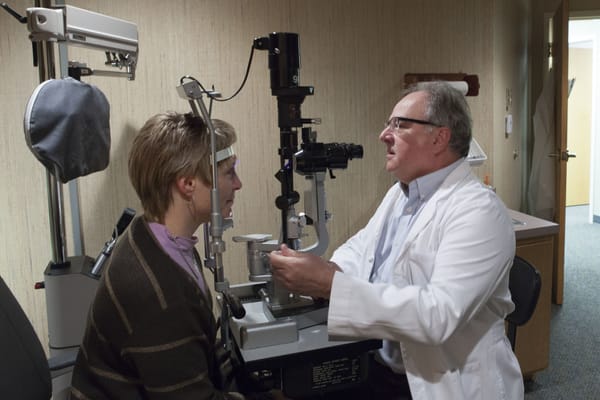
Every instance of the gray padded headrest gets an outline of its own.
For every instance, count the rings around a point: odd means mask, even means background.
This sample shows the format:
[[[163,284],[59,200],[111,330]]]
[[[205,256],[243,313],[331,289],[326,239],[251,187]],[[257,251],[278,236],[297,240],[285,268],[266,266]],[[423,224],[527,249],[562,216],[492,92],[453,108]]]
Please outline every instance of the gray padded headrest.
[[[40,162],[53,173],[56,169],[62,182],[65,183],[72,179],[105,169],[109,162],[110,145],[109,104],[103,93],[96,87],[69,77],[64,79],[51,79],[39,84],[29,99],[24,117],[24,125],[25,137],[29,148]]]

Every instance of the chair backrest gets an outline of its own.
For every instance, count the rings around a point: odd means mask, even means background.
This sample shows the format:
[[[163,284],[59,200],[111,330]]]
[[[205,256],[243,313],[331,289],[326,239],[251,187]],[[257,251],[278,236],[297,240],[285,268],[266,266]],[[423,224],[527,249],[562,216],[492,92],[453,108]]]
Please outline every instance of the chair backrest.
[[[516,327],[523,325],[529,321],[535,310],[538,301],[541,288],[541,277],[539,271],[527,261],[519,256],[515,256],[512,267],[510,271],[509,287],[515,308],[513,312],[506,317],[508,324],[508,337],[514,351],[516,338]]]
[[[8,399],[38,400],[43,399],[50,399],[52,392],[52,383],[46,355],[33,327],[14,296],[0,276],[0,397]]]

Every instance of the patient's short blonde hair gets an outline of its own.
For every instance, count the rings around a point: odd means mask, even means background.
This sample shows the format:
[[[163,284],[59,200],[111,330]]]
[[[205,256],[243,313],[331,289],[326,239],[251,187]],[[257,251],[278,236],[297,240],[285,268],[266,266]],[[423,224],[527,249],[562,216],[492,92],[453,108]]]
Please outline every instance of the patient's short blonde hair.
[[[152,116],[143,126],[134,140],[129,155],[128,167],[130,180],[141,202],[148,219],[162,222],[165,214],[172,201],[171,187],[180,177],[193,176],[200,178],[206,184],[212,184],[211,153],[211,142],[209,130],[202,118],[194,116],[190,113],[184,114],[173,112],[167,112]],[[216,133],[216,143],[217,151],[228,147],[236,141],[236,134],[234,129],[229,123],[214,118],[212,122]]]

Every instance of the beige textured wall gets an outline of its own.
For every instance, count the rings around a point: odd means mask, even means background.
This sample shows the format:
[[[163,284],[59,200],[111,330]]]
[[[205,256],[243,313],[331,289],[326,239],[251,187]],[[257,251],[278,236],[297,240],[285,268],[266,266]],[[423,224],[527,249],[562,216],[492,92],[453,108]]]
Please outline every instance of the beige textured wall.
[[[364,145],[365,159],[351,161],[348,170],[336,172],[337,180],[326,182],[328,210],[334,215],[329,224],[332,249],[365,224],[392,180],[383,169],[383,147],[377,140],[382,121],[386,120],[403,84],[405,72],[463,72],[480,75],[480,96],[469,99],[475,122],[475,136],[488,155],[488,162],[476,170],[481,178],[488,174],[509,206],[518,209],[520,193],[516,187],[506,184],[503,169],[510,165],[510,176],[520,173],[509,156],[511,148],[497,143],[500,138],[497,89],[503,91],[508,81],[517,94],[526,85],[520,70],[524,44],[519,31],[504,37],[511,25],[521,20],[499,1],[460,0],[452,1],[373,0],[368,2],[337,0],[244,0],[103,1],[81,0],[70,4],[138,23],[141,49],[136,81],[96,77],[85,80],[100,87],[110,100],[112,137],[111,164],[107,170],[80,179],[86,254],[95,256],[102,247],[124,206],[142,211],[127,178],[126,155],[135,132],[150,115],[166,110],[189,111],[189,105],[177,96],[175,89],[181,75],[193,75],[207,86],[213,85],[227,97],[241,82],[253,38],[274,31],[292,31],[300,34],[302,64],[301,84],[315,86],[315,95],[305,98],[302,116],[323,118],[323,124],[317,128],[320,142],[352,142]],[[22,116],[27,98],[38,83],[36,70],[31,66],[30,45],[25,27],[5,13],[0,13],[0,51],[3,78],[0,82],[0,113],[3,125],[0,185],[5,188],[0,209],[1,225],[0,273],[13,289],[44,342],[47,330],[44,291],[33,292],[32,282],[43,279],[43,271],[50,258],[47,198],[44,170],[27,149],[22,132]],[[266,52],[256,52],[246,88],[234,101],[215,105],[213,115],[230,121],[239,131],[240,175],[244,185],[235,202],[235,227],[225,233],[228,248],[225,257],[226,274],[233,284],[247,280],[243,247],[230,241],[232,234],[279,232],[279,215],[273,202],[280,189],[273,175],[277,170],[279,137],[276,118],[276,101],[270,94]],[[99,69],[103,55],[71,47],[70,56]],[[21,13],[31,2],[22,0],[10,2]],[[495,22],[493,11],[499,7],[506,15]],[[515,101],[517,115],[523,106]],[[296,177],[297,186],[301,189],[302,178]],[[493,50],[500,44],[505,50]]]
[[[493,185],[506,204],[517,210],[522,207],[523,182],[521,176],[526,167],[529,158],[526,149],[526,140],[528,133],[528,84],[528,40],[530,27],[529,18],[529,3],[525,0],[494,2],[493,67],[493,122],[492,136],[493,160]],[[508,115],[512,117],[512,134],[505,133],[505,119]]]
[[[25,311],[32,321],[43,343],[47,329],[46,319],[45,296],[43,290],[35,291],[33,287],[34,281],[44,280],[42,273],[50,258],[50,251],[45,173],[26,146],[22,126],[22,119],[27,99],[37,82],[37,70],[32,67],[31,44],[27,36],[26,28],[3,11],[0,15],[0,56],[1,60],[0,99],[0,119],[2,126],[0,153],[0,184],[3,193],[0,198],[0,275],[12,289]],[[17,10],[24,10],[26,2],[21,1],[10,4]]]

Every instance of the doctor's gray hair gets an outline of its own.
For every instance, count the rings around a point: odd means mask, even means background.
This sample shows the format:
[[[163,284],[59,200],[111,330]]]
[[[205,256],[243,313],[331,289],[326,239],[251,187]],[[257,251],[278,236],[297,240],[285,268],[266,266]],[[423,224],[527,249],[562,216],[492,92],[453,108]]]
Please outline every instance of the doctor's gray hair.
[[[470,109],[464,95],[447,83],[439,81],[431,81],[429,82],[419,82],[411,86],[404,91],[401,97],[402,98],[411,93],[419,91],[427,92],[429,96],[425,118],[433,123],[450,128],[451,134],[449,145],[454,152],[461,157],[465,157],[468,155],[472,134],[472,119]]]

